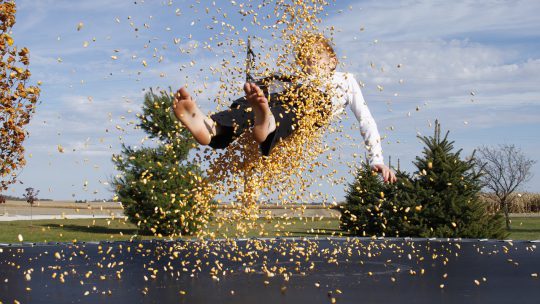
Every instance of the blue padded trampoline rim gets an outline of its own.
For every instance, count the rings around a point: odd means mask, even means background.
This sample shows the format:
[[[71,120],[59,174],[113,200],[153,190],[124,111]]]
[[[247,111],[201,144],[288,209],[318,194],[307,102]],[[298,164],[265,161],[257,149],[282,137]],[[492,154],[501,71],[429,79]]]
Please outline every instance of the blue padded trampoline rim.
[[[0,248],[15,248],[24,247],[47,246],[89,245],[108,245],[132,243],[132,244],[168,243],[174,242],[193,243],[198,243],[205,242],[209,243],[233,241],[294,241],[350,241],[355,240],[365,242],[382,242],[386,241],[395,242],[417,242],[460,243],[494,243],[521,244],[527,243],[532,244],[540,243],[540,240],[516,240],[482,239],[460,238],[424,238],[402,237],[323,237],[277,237],[275,238],[232,238],[228,239],[222,238],[197,240],[199,239],[175,239],[171,240],[163,239],[139,240],[109,241],[98,241],[58,242],[40,242],[0,243]]]

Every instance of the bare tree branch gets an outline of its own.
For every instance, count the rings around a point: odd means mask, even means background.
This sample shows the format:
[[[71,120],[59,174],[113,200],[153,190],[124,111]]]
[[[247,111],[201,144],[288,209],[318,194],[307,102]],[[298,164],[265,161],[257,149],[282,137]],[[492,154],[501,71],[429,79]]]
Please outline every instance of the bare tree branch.
[[[510,229],[510,224],[508,216],[509,205],[513,202],[514,198],[511,194],[519,188],[532,177],[531,167],[537,162],[528,158],[521,150],[514,145],[503,144],[496,147],[492,147],[482,146],[477,149],[478,155],[475,159],[475,165],[478,171],[482,174],[481,179],[483,183],[483,187],[494,193],[498,200],[501,208],[504,212],[506,217],[507,228]]]

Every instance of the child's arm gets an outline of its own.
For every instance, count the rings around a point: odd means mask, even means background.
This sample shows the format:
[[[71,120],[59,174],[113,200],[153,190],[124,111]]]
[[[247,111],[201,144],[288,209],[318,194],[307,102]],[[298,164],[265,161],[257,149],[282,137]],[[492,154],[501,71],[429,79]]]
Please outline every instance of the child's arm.
[[[349,89],[346,95],[349,104],[360,125],[360,132],[363,137],[369,152],[370,162],[371,167],[376,171],[382,174],[385,182],[395,182],[396,180],[395,174],[384,164],[384,160],[382,152],[381,140],[376,123],[363,97],[360,87],[352,74],[347,74],[347,80],[349,83]]]
[[[370,163],[372,166],[385,163],[384,162],[382,151],[380,135],[378,131],[377,125],[364,99],[360,88],[356,80],[352,74],[347,74],[347,80],[349,84],[346,96],[351,109],[359,122],[361,135],[363,136],[366,145],[369,152],[370,159]]]

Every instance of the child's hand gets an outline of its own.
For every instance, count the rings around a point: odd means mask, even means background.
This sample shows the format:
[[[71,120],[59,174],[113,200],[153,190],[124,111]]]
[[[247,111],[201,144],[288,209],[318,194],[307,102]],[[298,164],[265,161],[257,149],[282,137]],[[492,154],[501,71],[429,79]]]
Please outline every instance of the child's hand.
[[[383,176],[385,184],[386,183],[393,183],[397,181],[397,179],[395,175],[390,169],[390,168],[383,164],[377,164],[372,166],[373,171],[380,173]]]

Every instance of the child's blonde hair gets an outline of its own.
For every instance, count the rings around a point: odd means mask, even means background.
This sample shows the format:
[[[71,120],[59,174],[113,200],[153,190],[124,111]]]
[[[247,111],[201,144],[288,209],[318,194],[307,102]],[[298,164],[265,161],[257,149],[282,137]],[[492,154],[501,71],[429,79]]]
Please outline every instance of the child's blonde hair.
[[[315,57],[319,52],[323,51],[328,53],[331,57],[335,59],[335,66],[331,68],[334,70],[337,66],[337,56],[334,49],[331,41],[322,34],[318,33],[306,33],[300,36],[294,48],[295,61],[304,69],[304,63],[307,59]]]

